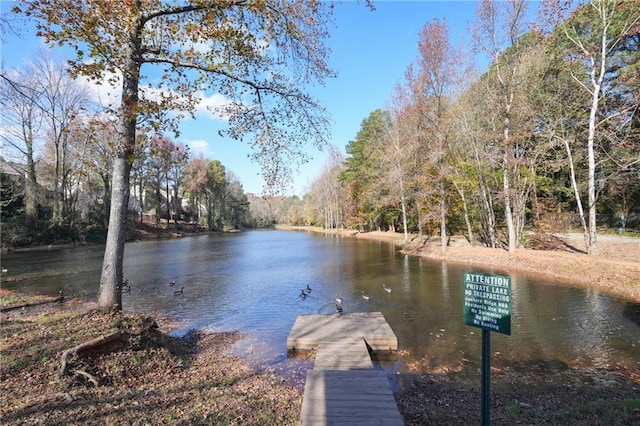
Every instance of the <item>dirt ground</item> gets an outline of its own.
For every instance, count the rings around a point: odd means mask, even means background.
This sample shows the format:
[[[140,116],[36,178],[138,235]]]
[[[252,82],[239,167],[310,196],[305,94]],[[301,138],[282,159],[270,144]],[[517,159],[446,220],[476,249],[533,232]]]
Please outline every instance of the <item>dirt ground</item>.
[[[256,373],[242,358],[230,355],[230,347],[242,336],[237,333],[201,333],[193,331],[182,338],[173,338],[162,332],[151,318],[119,313],[105,313],[93,310],[82,312],[82,304],[71,302],[69,309],[60,308],[68,302],[40,305],[35,309],[3,314],[0,341],[0,424],[7,425],[188,425],[202,424],[229,425],[296,424],[302,397],[300,389],[288,384],[279,376],[271,372]],[[123,331],[127,336],[127,346],[114,352],[98,349],[69,356],[65,375],[60,374],[64,352],[82,343],[114,332]]]

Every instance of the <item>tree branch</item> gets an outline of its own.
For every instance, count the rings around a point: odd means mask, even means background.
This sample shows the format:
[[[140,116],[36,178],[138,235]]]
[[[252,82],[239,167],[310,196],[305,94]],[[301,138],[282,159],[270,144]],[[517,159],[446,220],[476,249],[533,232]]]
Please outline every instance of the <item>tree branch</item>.
[[[215,0],[211,0],[207,2],[200,2],[200,4],[192,4],[180,6],[170,7],[163,9],[158,9],[142,15],[140,20],[143,27],[146,22],[156,18],[175,15],[179,15],[185,13],[209,10],[221,5],[219,4],[222,3]],[[223,3],[231,7],[236,6],[242,6],[247,4],[247,0],[227,0]]]

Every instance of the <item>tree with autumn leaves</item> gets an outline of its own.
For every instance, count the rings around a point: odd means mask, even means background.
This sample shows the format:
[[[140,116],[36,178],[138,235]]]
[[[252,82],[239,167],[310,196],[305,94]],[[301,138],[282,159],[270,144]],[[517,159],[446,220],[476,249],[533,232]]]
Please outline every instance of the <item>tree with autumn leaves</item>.
[[[552,234],[576,223],[585,235],[585,251],[595,256],[598,252],[596,228],[638,212],[638,172],[640,164],[639,86],[640,3],[611,0],[570,1],[543,0],[540,18],[532,23],[529,3],[521,0],[478,0],[473,30],[478,46],[490,62],[485,72],[478,76],[468,72],[461,50],[450,44],[445,21],[426,23],[418,38],[418,59],[406,70],[405,83],[394,90],[388,111],[375,110],[364,120],[355,140],[347,144],[342,178],[333,184],[344,186],[345,225],[368,229],[392,229],[406,225],[421,237],[424,227],[430,235],[439,227],[443,253],[446,249],[447,232],[459,232],[465,227],[469,241],[474,243],[473,233],[488,247],[502,247],[514,252],[527,238],[526,229]],[[382,214],[399,211],[406,214]]]
[[[323,43],[327,35],[326,26],[331,17],[333,3],[316,0],[229,0],[225,1],[187,0],[175,3],[156,0],[133,0],[114,2],[106,0],[22,0],[13,10],[36,20],[39,35],[50,45],[69,46],[76,52],[70,63],[72,75],[82,75],[94,81],[116,85],[122,90],[117,108],[117,136],[111,188],[111,209],[98,301],[100,309],[121,308],[120,286],[122,282],[126,219],[130,187],[130,173],[136,151],[136,134],[141,131],[176,130],[183,113],[192,114],[207,91],[213,91],[225,97],[226,103],[216,108],[215,113],[228,118],[229,127],[224,133],[235,140],[250,136],[254,160],[262,165],[263,175],[268,185],[276,185],[289,177],[291,166],[303,158],[302,148],[310,142],[320,148],[326,146],[327,118],[324,109],[301,88],[319,82],[333,75],[327,64],[327,51]]]

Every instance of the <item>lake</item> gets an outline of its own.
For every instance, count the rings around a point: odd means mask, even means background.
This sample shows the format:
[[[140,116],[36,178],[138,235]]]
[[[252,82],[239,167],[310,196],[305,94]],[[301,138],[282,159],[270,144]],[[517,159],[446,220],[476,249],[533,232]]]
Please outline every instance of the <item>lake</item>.
[[[382,360],[377,367],[393,372],[416,360],[436,371],[456,371],[462,374],[477,375],[481,362],[481,329],[463,325],[463,273],[468,272],[493,273],[491,269],[456,265],[403,255],[391,243],[292,231],[263,230],[229,234],[216,234],[170,240],[130,242],[126,244],[124,270],[132,291],[123,295],[123,310],[171,318],[178,324],[172,334],[181,335],[193,328],[217,331],[242,331],[246,337],[235,346],[236,352],[245,357],[258,369],[269,368],[298,381],[310,362],[287,355],[286,338],[297,316],[305,314],[334,314],[336,294],[342,296],[344,312],[382,312],[398,337],[400,355]],[[632,301],[593,290],[563,285],[520,273],[512,275],[511,336],[492,333],[492,366],[503,363],[552,361],[574,366],[612,367],[619,365],[632,370],[640,368],[640,333],[637,325],[624,315]],[[7,253],[2,255],[2,267],[8,269],[2,280],[2,287],[55,295],[63,288],[65,295],[95,296],[98,289],[104,247],[89,246],[36,252]],[[305,299],[299,293],[308,286],[312,289]],[[175,296],[174,291],[183,287],[183,293]],[[369,296],[369,301],[362,298],[363,292]],[[392,288],[390,294],[382,286]]]

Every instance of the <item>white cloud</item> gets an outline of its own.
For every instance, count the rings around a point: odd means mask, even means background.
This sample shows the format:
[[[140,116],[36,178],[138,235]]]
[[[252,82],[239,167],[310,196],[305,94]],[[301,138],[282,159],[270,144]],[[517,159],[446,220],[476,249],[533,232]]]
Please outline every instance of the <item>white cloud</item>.
[[[206,118],[222,121],[228,121],[228,116],[216,110],[227,105],[231,102],[222,95],[218,93],[215,93],[209,96],[200,95],[201,100],[196,108],[196,115]]]
[[[94,102],[103,107],[115,109],[120,102],[121,94],[121,73],[106,73],[105,78],[99,83],[93,80],[91,80],[81,75],[77,78],[87,86]]]
[[[120,101],[122,86],[120,74],[107,73],[101,83],[87,79],[86,77],[80,76],[79,79],[88,87],[93,101],[103,107],[107,108],[116,109]],[[201,92],[195,96],[200,99],[196,107],[195,114],[200,117],[221,121],[227,121],[229,117],[221,112],[216,110],[227,105],[231,102],[221,94],[215,93],[208,96]],[[144,97],[148,99],[160,99],[162,94],[166,94],[171,93],[164,89],[159,89],[150,85],[140,86],[140,90]]]
[[[210,147],[209,142],[203,139],[194,139],[192,140],[185,140],[184,142],[190,149],[193,158],[199,157],[201,153],[205,158],[212,158],[213,153]]]
[[[192,46],[195,52],[202,54],[206,54],[210,51],[212,47],[212,43],[209,41],[204,40],[204,41],[193,43]]]

